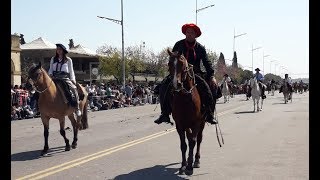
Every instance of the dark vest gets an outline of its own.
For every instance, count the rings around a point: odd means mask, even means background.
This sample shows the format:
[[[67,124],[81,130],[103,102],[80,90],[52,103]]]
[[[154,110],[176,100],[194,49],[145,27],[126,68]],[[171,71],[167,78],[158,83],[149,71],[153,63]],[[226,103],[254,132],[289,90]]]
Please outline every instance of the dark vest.
[[[53,76],[58,79],[70,79],[70,74],[63,71],[61,71],[62,65],[68,62],[63,60],[60,63],[58,59],[59,58],[54,58],[54,59],[53,63],[57,63],[56,67],[57,68],[53,70]],[[59,64],[60,64],[60,68],[58,69]]]

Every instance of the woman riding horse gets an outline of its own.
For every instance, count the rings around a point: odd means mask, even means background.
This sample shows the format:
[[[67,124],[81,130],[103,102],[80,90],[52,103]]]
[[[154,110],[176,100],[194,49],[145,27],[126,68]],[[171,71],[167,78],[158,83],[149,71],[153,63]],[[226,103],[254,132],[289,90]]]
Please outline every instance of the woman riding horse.
[[[42,122],[44,127],[44,137],[45,143],[44,148],[41,154],[44,155],[48,152],[49,148],[48,142],[49,132],[49,122],[50,118],[55,118],[59,120],[60,124],[60,133],[64,139],[66,145],[65,150],[69,152],[70,148],[69,140],[66,138],[65,127],[65,115],[69,118],[73,127],[74,138],[71,147],[76,149],[78,138],[78,130],[88,128],[87,105],[87,91],[79,84],[75,85],[75,77],[71,58],[66,56],[67,50],[62,44],[56,44],[57,47],[56,52],[56,56],[51,59],[50,66],[49,74],[42,68],[41,63],[37,66],[33,66],[29,69],[28,76],[28,81],[27,85],[28,89],[35,89],[40,94],[38,104]],[[66,87],[62,88],[62,81],[66,81],[72,87]],[[75,97],[68,96],[69,92],[65,93],[66,88],[68,91],[72,90]],[[78,96],[78,90],[81,91],[80,102]],[[75,118],[73,114],[76,110],[77,120]],[[53,76],[51,79],[49,75]]]
[[[81,116],[81,112],[79,106],[79,98],[76,85],[76,81],[74,72],[73,67],[73,63],[71,58],[66,56],[68,52],[65,46],[61,44],[56,44],[57,49],[56,50],[56,54],[55,56],[51,58],[49,71],[48,72],[49,75],[54,78],[64,80],[68,85],[72,91],[75,96],[76,101],[75,102],[76,110],[76,114],[77,116]]]
[[[206,121],[212,124],[217,124],[217,121],[214,119],[213,114],[215,104],[213,103],[215,99],[221,97],[221,91],[217,85],[215,90],[210,89],[209,85],[205,82],[209,80],[209,84],[214,84],[214,70],[211,62],[208,58],[205,48],[195,39],[201,35],[200,28],[194,24],[186,24],[182,26],[182,33],[186,35],[186,38],[179,41],[175,44],[172,51],[174,52],[177,51],[181,55],[182,53],[189,63],[193,65],[194,71],[196,73],[195,78],[200,95],[202,104],[204,104],[205,118]],[[170,107],[171,87],[172,75],[169,74],[161,83],[159,94],[160,96],[161,114],[159,118],[153,122],[159,124],[165,122],[170,123],[170,115],[172,111]],[[206,69],[206,80],[200,76],[205,73],[200,70],[200,60]]]

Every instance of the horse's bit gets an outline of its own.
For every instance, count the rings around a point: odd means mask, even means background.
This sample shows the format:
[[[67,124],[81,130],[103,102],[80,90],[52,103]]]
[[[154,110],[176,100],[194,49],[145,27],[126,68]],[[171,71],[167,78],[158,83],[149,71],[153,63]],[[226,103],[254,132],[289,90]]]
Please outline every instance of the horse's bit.
[[[46,91],[47,89],[48,91],[48,89],[52,84],[53,80],[51,79],[50,85],[45,88],[44,90],[40,91],[39,92],[37,83],[40,78],[40,73],[40,72],[36,74],[38,74],[36,80],[34,80],[28,76],[28,80],[29,82],[32,81],[35,86],[36,90],[35,88],[35,91],[41,94],[42,93]],[[40,68],[40,70],[42,74],[42,70]]]
[[[188,76],[193,79],[193,84],[194,84],[190,89],[190,90],[185,89],[183,86],[183,85],[182,83],[182,87],[179,89],[175,90],[175,92],[178,92],[183,91],[188,94],[191,94],[193,90],[197,85],[196,83],[195,85],[195,77],[193,69],[193,66],[189,64],[189,66],[187,66],[183,72],[184,74],[185,72],[185,75],[182,80],[183,83],[186,79],[187,77]],[[190,70],[192,70],[192,75],[190,74]]]

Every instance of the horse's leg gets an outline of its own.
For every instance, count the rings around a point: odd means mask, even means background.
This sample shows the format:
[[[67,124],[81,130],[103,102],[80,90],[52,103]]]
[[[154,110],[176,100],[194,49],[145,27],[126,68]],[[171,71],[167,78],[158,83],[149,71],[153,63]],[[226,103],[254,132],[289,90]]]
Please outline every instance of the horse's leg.
[[[257,112],[261,111],[260,110],[259,104],[260,98],[261,97],[258,97],[256,102],[257,104]]]
[[[203,124],[201,124],[200,130],[197,136],[197,149],[195,157],[195,161],[193,165],[194,168],[200,168],[200,145],[202,141],[203,135],[203,131],[205,124],[204,122]]]
[[[253,112],[255,112],[256,106],[255,98],[253,97],[252,96],[254,107]]]
[[[182,159],[181,168],[179,170],[179,174],[183,174],[185,172],[187,164],[186,157],[187,145],[185,141],[185,131],[177,128],[178,133],[180,138],[180,147],[182,155]]]
[[[196,138],[194,138],[194,128],[192,133],[188,133],[187,131],[187,136],[189,148],[189,151],[187,163],[186,172],[185,170],[186,175],[192,175],[193,173],[193,153],[196,142]]]
[[[78,128],[77,123],[74,117],[73,113],[68,116],[68,117],[70,120],[73,127],[73,129],[74,135],[72,145],[71,147],[74,149],[77,147],[78,135]]]
[[[50,118],[48,117],[41,116],[41,118],[44,128],[44,139],[45,143],[44,148],[41,153],[41,155],[43,155],[47,154],[47,153],[49,149],[48,143],[49,129],[49,122]]]
[[[65,132],[65,117],[63,117],[59,119],[60,125],[60,133],[64,139],[66,144],[65,151],[69,151],[70,150],[70,146],[69,141],[66,137]]]

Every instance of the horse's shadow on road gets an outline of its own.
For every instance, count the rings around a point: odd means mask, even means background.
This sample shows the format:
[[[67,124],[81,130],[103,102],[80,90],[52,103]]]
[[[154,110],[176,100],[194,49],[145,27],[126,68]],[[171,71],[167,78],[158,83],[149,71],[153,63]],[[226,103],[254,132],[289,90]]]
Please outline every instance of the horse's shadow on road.
[[[284,102],[275,102],[277,103],[272,103],[272,105],[281,104],[287,104]]]
[[[243,114],[250,113],[254,113],[254,111],[250,110],[252,111],[244,111],[236,112],[233,114]]]
[[[45,156],[41,156],[41,151],[43,150],[35,150],[33,151],[29,151],[16,153],[11,155],[11,161],[26,161],[31,160],[38,159]],[[65,146],[62,146],[58,147],[50,148],[47,155],[44,157],[49,157],[55,154],[62,153],[60,152],[65,152]]]
[[[162,179],[169,180],[188,180],[185,178],[181,177],[177,174],[179,170],[178,168],[169,168],[169,166],[180,164],[181,163],[171,163],[173,164],[163,165],[156,165],[152,167],[141,169],[125,174],[119,175],[113,178],[112,180],[129,180],[127,179],[134,180],[150,179],[154,180],[164,180]]]

